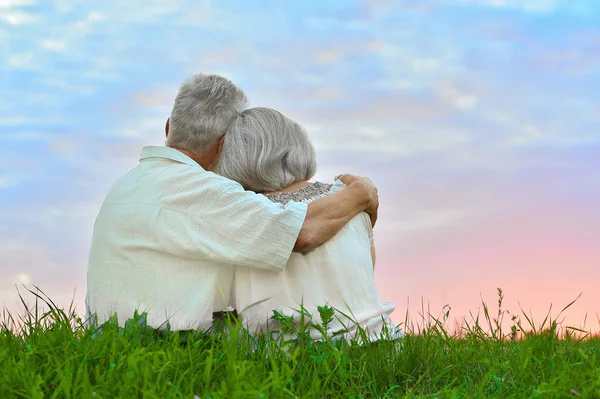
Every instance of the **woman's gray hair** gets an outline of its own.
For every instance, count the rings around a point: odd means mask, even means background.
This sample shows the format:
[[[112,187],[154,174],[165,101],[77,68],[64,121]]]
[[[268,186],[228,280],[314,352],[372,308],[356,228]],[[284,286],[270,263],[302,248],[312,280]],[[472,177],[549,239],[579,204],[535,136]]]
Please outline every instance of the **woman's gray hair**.
[[[217,75],[208,75],[198,74],[187,80],[181,85],[170,116],[169,131],[166,142],[167,146],[188,150],[195,154],[199,154],[224,134],[231,123],[239,114],[246,105],[247,100],[243,91],[229,80]]]
[[[246,189],[260,193],[280,190],[294,183],[308,180],[314,176],[317,167],[315,149],[309,137],[301,126],[274,109],[257,107],[244,110],[232,124],[224,138],[221,156],[215,167],[214,172],[238,182]]]

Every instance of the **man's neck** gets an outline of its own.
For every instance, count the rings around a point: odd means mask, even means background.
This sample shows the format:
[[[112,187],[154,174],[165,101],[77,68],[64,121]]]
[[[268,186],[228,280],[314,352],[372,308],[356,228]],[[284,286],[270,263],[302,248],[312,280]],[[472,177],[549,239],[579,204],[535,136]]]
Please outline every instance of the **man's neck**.
[[[187,150],[175,147],[169,146],[169,147],[174,149],[180,152],[189,157],[200,165],[203,169],[208,170],[212,165],[208,164],[208,163],[202,156],[194,154],[191,152]]]

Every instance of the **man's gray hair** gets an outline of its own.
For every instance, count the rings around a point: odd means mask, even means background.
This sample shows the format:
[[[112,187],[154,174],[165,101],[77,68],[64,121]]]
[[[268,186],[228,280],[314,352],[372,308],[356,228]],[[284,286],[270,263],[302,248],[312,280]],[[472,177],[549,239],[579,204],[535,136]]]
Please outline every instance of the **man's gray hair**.
[[[243,91],[229,80],[217,75],[208,75],[198,74],[187,80],[181,85],[170,116],[169,131],[166,142],[167,146],[184,149],[198,155],[208,147],[216,142],[218,138],[224,134],[229,126],[236,118],[246,105],[247,100]]]
[[[238,182],[246,189],[260,193],[280,190],[294,183],[308,180],[314,176],[317,167],[315,149],[309,137],[301,126],[274,109],[257,107],[248,109],[242,112],[238,118],[233,122],[224,138],[221,156],[215,167],[214,172]]]

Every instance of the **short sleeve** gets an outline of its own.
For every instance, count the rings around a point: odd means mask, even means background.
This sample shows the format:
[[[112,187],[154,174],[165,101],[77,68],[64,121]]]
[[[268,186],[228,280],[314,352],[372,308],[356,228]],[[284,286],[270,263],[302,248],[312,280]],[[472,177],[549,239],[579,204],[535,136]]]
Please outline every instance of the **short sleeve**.
[[[263,196],[252,192],[246,191],[237,183],[222,177],[214,175],[210,183],[196,199],[202,202],[195,213],[196,246],[199,253],[220,262],[275,271],[283,270],[291,254],[297,240],[307,212],[307,205],[292,201],[285,206],[272,202]]]

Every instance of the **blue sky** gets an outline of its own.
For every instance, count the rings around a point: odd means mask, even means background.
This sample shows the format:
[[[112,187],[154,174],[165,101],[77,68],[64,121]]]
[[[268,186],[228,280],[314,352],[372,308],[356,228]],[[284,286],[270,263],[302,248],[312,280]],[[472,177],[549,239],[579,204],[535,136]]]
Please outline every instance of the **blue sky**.
[[[319,179],[328,180],[341,171],[368,175],[381,187],[383,217],[376,231],[380,256],[377,275],[384,299],[395,300],[401,312],[407,297],[431,299],[434,306],[452,302],[461,313],[471,300],[501,284],[520,301],[563,301],[555,286],[569,298],[587,290],[591,280],[600,278],[600,250],[595,242],[599,230],[600,170],[600,3],[588,0],[490,0],[255,2],[229,1],[76,1],[0,0],[0,181],[0,302],[13,305],[16,282],[36,283],[64,304],[74,296],[79,304],[85,290],[85,266],[94,217],[111,182],[136,164],[141,145],[163,143],[163,126],[180,83],[195,72],[225,74],[244,89],[252,106],[273,106],[302,124],[313,138],[319,155]],[[548,283],[530,296],[518,288],[539,285],[541,275]],[[594,312],[587,304],[599,298],[584,294],[580,312]]]

